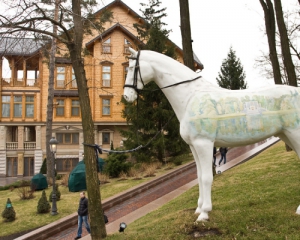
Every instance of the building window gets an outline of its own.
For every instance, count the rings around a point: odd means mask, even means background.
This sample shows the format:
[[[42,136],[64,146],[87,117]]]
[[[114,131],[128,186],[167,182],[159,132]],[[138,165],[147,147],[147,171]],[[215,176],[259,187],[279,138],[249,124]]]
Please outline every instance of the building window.
[[[62,144],[79,144],[79,133],[56,133],[56,137],[59,143]]]
[[[24,157],[24,176],[33,176],[34,174],[34,157]]]
[[[125,83],[128,71],[129,67],[130,66],[124,66],[124,83]]]
[[[59,88],[63,88],[65,87],[66,71],[66,67],[57,67],[56,70],[57,68],[56,83],[56,87]]]
[[[102,53],[108,54],[106,53],[111,53],[111,39],[110,38],[108,39],[102,43]]]
[[[19,118],[23,117],[32,118],[34,117],[34,96],[18,95],[14,95],[16,96],[2,96],[1,101],[2,99],[2,116],[3,118],[12,116],[11,115],[11,109],[13,110],[12,115],[13,113],[13,117]]]
[[[125,37],[124,42],[124,54],[130,54],[129,48],[131,45],[130,41],[128,41]]]
[[[11,97],[9,96],[2,96],[2,117],[10,117],[10,107]]]
[[[72,67],[72,76],[71,74],[72,78],[71,80],[72,82],[71,87],[73,88],[77,88],[77,84],[75,75],[74,70]]]
[[[72,98],[71,103],[72,101],[71,112],[71,116],[78,116],[76,117],[80,116],[80,107],[79,100],[73,100]]]
[[[78,158],[73,158],[59,159],[60,158],[56,159],[56,170],[59,172],[70,172],[78,163]]]
[[[102,99],[102,115],[110,115],[111,109],[111,100],[109,99]]]
[[[57,99],[57,102],[58,104],[56,108],[56,116],[65,116],[65,100],[63,99]]]
[[[25,116],[28,117],[34,117],[34,96],[25,96]]]
[[[7,157],[7,177],[16,177],[17,175],[18,164],[18,160],[17,157]]]
[[[110,144],[110,133],[108,132],[103,132],[102,135],[102,144]]]
[[[22,117],[22,96],[14,96],[14,117]]]
[[[103,87],[110,87],[111,85],[111,66],[102,66],[102,78],[103,84],[102,82]]]

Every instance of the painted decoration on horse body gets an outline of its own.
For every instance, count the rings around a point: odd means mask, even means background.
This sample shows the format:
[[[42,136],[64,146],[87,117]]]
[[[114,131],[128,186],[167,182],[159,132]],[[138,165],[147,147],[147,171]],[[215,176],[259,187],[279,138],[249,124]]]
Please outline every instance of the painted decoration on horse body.
[[[217,138],[221,138],[229,142],[234,137],[236,143],[236,138],[245,139],[249,142],[249,138],[255,137],[255,142],[258,138],[265,139],[267,133],[271,136],[275,134],[283,128],[290,128],[294,129],[300,127],[300,89],[293,92],[290,91],[283,95],[281,90],[270,93],[263,91],[252,94],[231,97],[231,96],[218,93],[214,94],[210,93],[201,94],[194,96],[191,100],[187,109],[189,108],[190,126],[195,135],[201,134],[213,139]]]

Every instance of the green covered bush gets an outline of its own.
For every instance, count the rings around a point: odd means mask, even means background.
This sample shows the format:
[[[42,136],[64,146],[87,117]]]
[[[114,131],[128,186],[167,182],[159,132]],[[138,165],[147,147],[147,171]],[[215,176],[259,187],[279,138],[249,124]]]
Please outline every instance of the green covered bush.
[[[3,217],[5,222],[11,222],[15,220],[16,216],[16,215],[15,211],[10,200],[10,198],[8,198],[7,201],[4,211],[2,213],[2,217]]]
[[[60,192],[57,184],[55,184],[56,199],[58,201],[59,201],[61,196],[61,192]],[[49,196],[49,202],[52,202],[52,196],[53,192],[52,190]]]
[[[43,190],[41,198],[39,200],[37,208],[37,212],[40,213],[49,213],[51,207],[49,202],[47,200],[46,194],[45,190]]]

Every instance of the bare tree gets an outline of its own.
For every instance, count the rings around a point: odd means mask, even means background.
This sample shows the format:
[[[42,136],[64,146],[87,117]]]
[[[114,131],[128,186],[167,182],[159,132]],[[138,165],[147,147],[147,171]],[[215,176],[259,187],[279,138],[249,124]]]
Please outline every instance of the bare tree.
[[[183,55],[184,65],[185,65],[194,71],[195,70],[194,65],[194,61],[192,45],[191,32],[190,23],[189,4],[188,0],[179,0],[180,6],[181,29],[182,43],[183,51]]]
[[[54,86],[54,78],[55,64],[56,42],[56,38],[52,36],[49,65],[49,72],[48,93],[47,113],[46,132],[46,143],[49,143],[52,136],[52,130],[53,114]],[[47,173],[47,177],[48,181],[48,183],[51,176],[52,176],[51,171],[52,167],[55,163],[54,162],[55,160],[53,155],[50,150],[50,144],[46,144]],[[54,18],[54,22],[58,20],[58,9],[60,2],[60,0],[55,0]],[[53,32],[56,36],[57,32],[57,25],[53,25]]]
[[[295,11],[291,10],[293,11],[288,11],[283,13],[284,15],[284,19],[287,31],[288,41],[289,39],[289,45],[291,53],[290,54],[295,68],[296,78],[298,81],[298,85],[299,87],[300,73],[300,57],[298,44],[299,34],[299,11]],[[260,68],[262,70],[259,72],[269,79],[274,79],[272,66],[269,54],[262,52],[262,55],[256,59],[256,64],[255,62],[256,67]],[[283,57],[279,32],[277,30],[275,37],[276,37],[275,41],[276,43],[277,53],[279,64],[281,74],[281,78],[282,84],[289,84],[288,78],[287,71],[283,63]]]
[[[288,79],[288,85],[295,86],[297,87],[297,82],[294,64],[293,63],[290,50],[289,38],[288,38],[286,26],[284,20],[281,2],[281,0],[274,0],[275,6],[276,17],[278,29],[279,29],[281,46],[283,58],[283,62],[287,73]]]
[[[98,16],[93,15],[91,11],[96,4],[96,1],[71,0],[71,6],[68,6],[67,1],[63,1],[59,6],[58,20],[56,21],[54,17],[54,11],[50,6],[56,5],[50,0],[39,2],[28,0],[21,0],[17,2],[10,0],[10,14],[14,13],[14,15],[0,15],[0,34],[4,34],[14,36],[19,33],[29,33],[37,38],[47,36],[54,38],[61,43],[65,45],[69,53],[77,83],[81,111],[84,142],[88,145],[94,145],[94,126],[90,104],[87,82],[82,54],[83,36],[92,33],[92,28],[96,28],[102,32],[102,24],[111,18],[112,14],[108,12],[103,12]],[[85,145],[84,148],[86,171],[87,190],[89,198],[89,213],[91,221],[91,233],[92,239],[101,239],[106,237],[106,232],[101,201],[100,191],[98,182],[97,161],[93,148]],[[58,28],[57,34],[50,30],[52,25]],[[86,10],[85,18],[81,13]]]
[[[274,11],[273,5],[271,1],[272,0],[259,0],[263,9],[265,18],[265,23],[266,31],[268,39],[269,50],[269,54],[272,65],[273,73],[275,84],[282,84],[281,77],[280,68],[278,59],[277,55],[276,42],[276,25]]]

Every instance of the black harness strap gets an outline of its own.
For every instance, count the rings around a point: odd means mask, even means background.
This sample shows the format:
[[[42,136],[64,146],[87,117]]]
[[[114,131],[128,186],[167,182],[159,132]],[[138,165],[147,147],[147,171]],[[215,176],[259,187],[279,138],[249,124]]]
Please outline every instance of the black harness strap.
[[[199,76],[195,78],[190,80],[187,80],[173,84],[160,88],[161,89],[163,89],[175,86],[186,83],[194,81],[202,77],[200,76]]]
[[[95,150],[96,157],[98,160],[98,153],[101,154],[104,152],[113,153],[127,153],[136,151],[142,148],[146,148],[158,135],[158,134],[162,132],[167,125],[168,125],[171,120],[175,115],[175,112],[168,120],[166,124],[160,129],[162,130],[157,131],[157,133],[148,141],[146,145],[141,145],[133,149],[129,150],[116,151],[114,150],[108,150],[102,149],[99,145],[95,144],[88,144],[84,143],[82,144],[86,146],[93,147]]]

